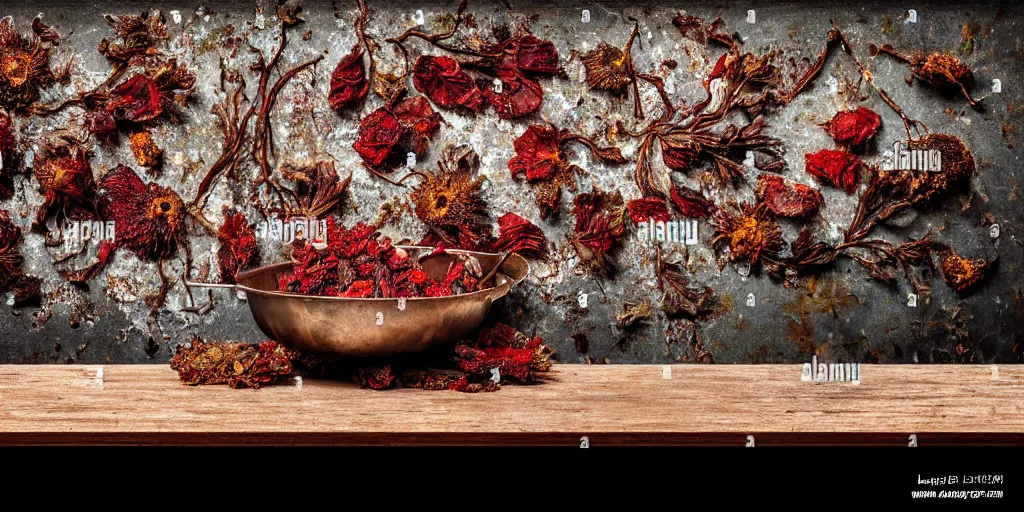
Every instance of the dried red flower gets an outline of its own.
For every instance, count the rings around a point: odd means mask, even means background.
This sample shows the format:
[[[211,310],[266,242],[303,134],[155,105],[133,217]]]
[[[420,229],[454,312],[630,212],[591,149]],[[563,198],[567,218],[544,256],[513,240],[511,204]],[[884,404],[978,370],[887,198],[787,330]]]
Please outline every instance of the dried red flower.
[[[664,200],[654,197],[638,199],[629,201],[627,206],[630,217],[634,223],[643,223],[653,218],[655,221],[668,222],[670,219],[668,208]]]
[[[37,35],[24,37],[15,29],[12,17],[8,16],[0,20],[0,106],[17,112],[40,99],[39,90],[54,83],[57,79],[50,67],[50,45]],[[45,27],[40,20],[39,25]]]
[[[736,216],[725,209],[718,209],[713,213],[712,224],[716,231],[716,235],[712,240],[712,245],[716,247],[723,243],[727,243],[730,250],[730,261],[747,261],[752,265],[756,265],[766,258],[776,260],[784,246],[780,227],[772,217],[771,211],[763,203],[755,206],[742,205],[740,215]]]
[[[819,209],[823,201],[822,194],[816,189],[784,178],[780,176],[768,174],[761,174],[757,180],[756,196],[771,210],[777,215],[790,218],[805,219],[814,215]]]
[[[701,219],[706,218],[710,215],[713,205],[701,192],[685,187],[679,186],[672,184],[670,198],[673,204],[686,219]]]
[[[7,112],[0,110],[0,200],[7,199],[13,195],[13,174],[17,167],[16,143],[13,132],[12,121]]]
[[[947,250],[941,258],[940,268],[945,282],[958,292],[963,293],[968,292],[982,281],[990,268],[990,263],[983,259],[977,259],[971,260],[960,256],[951,250]]]
[[[188,345],[179,345],[170,363],[171,368],[177,372],[181,381],[187,385],[201,385],[226,384],[233,388],[258,388],[275,383],[281,379],[290,376],[294,370],[292,362],[300,357],[298,353],[272,341],[255,344],[240,342],[208,342],[196,337]]]
[[[825,149],[815,153],[805,155],[805,167],[806,171],[820,181],[837,187],[849,194],[853,192],[860,178],[861,161],[854,155],[846,151]]]
[[[359,367],[357,374],[357,382],[363,387],[367,387],[377,390],[383,390],[392,387],[395,382],[396,377],[390,364],[373,366]]]
[[[432,173],[421,173],[422,181],[410,194],[410,198],[415,205],[415,215],[449,246],[475,250],[490,241],[491,229],[486,202],[482,198],[483,176],[477,176],[479,159],[476,153],[467,146],[448,146],[439,162],[439,171]]]
[[[511,252],[518,253],[526,257],[545,259],[548,254],[548,241],[543,231],[529,221],[513,213],[507,213],[498,220],[500,233],[498,239],[490,245],[489,251],[498,253]]]
[[[495,327],[482,330],[475,344],[460,343],[456,348],[457,362],[459,369],[470,374],[487,374],[493,368],[497,368],[503,382],[508,376],[524,384],[542,379],[542,374],[550,369],[553,350],[543,344],[543,340],[539,337],[530,338],[512,327],[499,322]]]
[[[8,211],[0,209],[0,294],[14,291],[14,307],[37,305],[41,302],[40,289],[41,279],[24,274],[22,266],[24,260],[20,250],[20,245],[22,241],[22,229],[12,222]]]
[[[105,106],[105,111],[117,120],[121,120],[139,123],[153,120],[163,113],[163,104],[159,89],[154,81],[144,74],[136,74],[113,90],[110,97]]]
[[[58,223],[67,220],[92,220],[96,218],[96,188],[91,167],[87,159],[85,150],[78,143],[62,142],[44,144],[34,159],[33,172],[42,190],[45,200],[37,212],[33,227],[37,232],[46,232],[47,220],[54,216]]]
[[[236,274],[240,271],[248,268],[255,264],[258,256],[258,246],[254,230],[243,213],[225,209],[224,214],[225,220],[218,232],[218,239],[220,246],[217,253],[221,276],[221,283],[234,283]]]
[[[141,259],[155,261],[173,256],[186,234],[185,215],[185,205],[179,195],[171,189],[152,183],[147,185],[131,168],[119,166],[103,177],[100,187],[103,192],[102,210],[107,218],[115,222],[115,242],[117,246],[132,251]]]
[[[865,107],[859,107],[855,110],[841,111],[837,113],[828,121],[822,125],[836,143],[846,144],[852,147],[861,147],[874,136],[881,124],[881,117],[872,110]]]
[[[329,104],[332,109],[338,111],[354,106],[365,99],[369,91],[370,85],[366,76],[366,72],[363,62],[363,49],[358,46],[340,60],[330,78],[330,89],[328,97]]]
[[[462,107],[474,111],[478,110],[483,106],[484,98],[482,93],[472,78],[462,69],[457,61],[449,57],[421,55],[417,60],[413,68],[413,83],[416,89],[422,93],[435,103],[446,108]]]
[[[440,124],[440,117],[423,97],[412,97],[404,100],[391,109],[383,107],[372,112],[360,122],[358,137],[353,146],[366,165],[375,171],[388,172],[405,162],[405,154],[397,149],[404,135],[409,137],[411,149],[418,154],[422,154],[426,149],[428,142],[438,131]]]
[[[614,194],[595,189],[593,193],[577,195],[574,201],[573,213],[576,218],[574,232],[570,237],[570,241],[584,268],[593,273],[605,273],[608,269],[608,254],[625,232],[626,210],[621,195],[617,190]]]

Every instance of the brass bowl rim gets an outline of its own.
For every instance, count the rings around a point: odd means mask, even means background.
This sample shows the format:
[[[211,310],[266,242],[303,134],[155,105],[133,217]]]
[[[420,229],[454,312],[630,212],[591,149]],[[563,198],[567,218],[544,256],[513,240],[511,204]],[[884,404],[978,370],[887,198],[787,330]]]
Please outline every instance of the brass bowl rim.
[[[240,281],[250,276],[278,268],[293,265],[293,262],[282,262],[240,272],[236,276],[236,289],[250,294],[287,298],[344,302],[364,302],[397,301],[402,299],[397,297],[385,298],[365,298],[307,295],[276,290],[265,290],[251,287],[241,284]],[[526,271],[521,278],[515,279],[499,271],[495,274],[505,278],[506,282],[485,289],[472,292],[441,297],[408,297],[403,300],[409,301],[422,301],[465,298],[470,298],[488,294],[494,290],[507,285],[509,289],[522,281],[531,274],[532,270],[527,259],[513,252],[508,258],[520,258],[526,266]],[[446,249],[446,252],[457,254],[492,256],[501,257],[499,253],[490,253],[457,249]],[[395,247],[405,250],[414,249],[434,250],[434,247],[400,245]]]

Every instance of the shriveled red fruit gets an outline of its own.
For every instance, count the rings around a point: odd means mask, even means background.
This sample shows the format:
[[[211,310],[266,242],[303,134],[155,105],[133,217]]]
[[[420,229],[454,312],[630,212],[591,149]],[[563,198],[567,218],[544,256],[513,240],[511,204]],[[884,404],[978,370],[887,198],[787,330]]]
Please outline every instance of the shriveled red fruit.
[[[328,97],[329,104],[332,109],[338,111],[355,105],[364,100],[368,93],[370,85],[367,79],[363,59],[363,50],[358,47],[341,59],[332,74],[330,81],[330,89]]]
[[[646,222],[652,218],[656,221],[668,222],[671,218],[665,201],[659,198],[652,197],[633,200],[629,201],[627,205],[630,217],[634,223],[641,223]]]
[[[435,103],[446,108],[453,108],[460,107],[475,111],[482,107],[484,100],[483,95],[473,79],[465,72],[461,68],[458,62],[450,57],[421,55],[417,60],[413,69],[413,83],[416,89],[422,93]]]
[[[498,219],[500,233],[498,238],[489,248],[489,252],[511,252],[518,253],[526,257],[537,258],[546,258],[548,253],[548,241],[543,231],[529,221],[513,213],[507,213]]]
[[[872,110],[865,107],[859,107],[855,110],[839,111],[828,121],[822,125],[836,143],[851,145],[851,147],[861,147],[874,136],[881,124],[881,117]]]
[[[151,183],[147,185],[132,169],[122,165],[110,172],[102,179],[100,187],[103,192],[102,210],[107,218],[115,222],[115,242],[118,247],[129,249],[141,259],[153,261],[173,256],[179,243],[186,234],[184,202],[174,190]]]
[[[784,178],[776,175],[763,174],[758,177],[756,192],[758,199],[765,203],[769,209],[779,216],[802,219],[810,217],[818,211],[823,201],[822,194],[816,189]]]
[[[358,137],[353,146],[366,165],[376,170],[390,170],[399,164],[396,158],[391,158],[393,149],[398,143],[404,132],[404,128],[394,114],[385,108],[381,108],[372,112],[361,120],[358,133]]]
[[[806,171],[820,181],[837,187],[849,194],[853,192],[856,187],[860,177],[859,170],[861,163],[859,159],[851,153],[841,150],[830,150],[826,149],[815,153],[805,155],[805,167]]]
[[[225,209],[224,214],[225,220],[218,232],[218,241],[220,245],[217,253],[221,276],[221,281],[225,283],[235,283],[235,273],[250,267],[256,262],[258,246],[254,230],[243,213]]]

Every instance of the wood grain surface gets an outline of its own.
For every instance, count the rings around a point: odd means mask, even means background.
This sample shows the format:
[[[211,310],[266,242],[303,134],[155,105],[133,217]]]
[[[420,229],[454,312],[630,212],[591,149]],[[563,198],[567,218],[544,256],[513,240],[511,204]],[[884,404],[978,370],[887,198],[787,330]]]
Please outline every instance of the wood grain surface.
[[[305,379],[300,387],[291,382],[258,390],[232,389],[222,386],[185,387],[167,366],[139,365],[71,366],[43,365],[0,365],[0,444],[187,444],[240,445],[250,444],[353,445],[452,444],[529,444],[577,446],[585,435],[593,448],[604,445],[689,444],[744,445],[751,434],[757,446],[777,444],[875,444],[908,445],[909,434],[917,434],[918,444],[1024,444],[1024,367],[945,365],[914,366],[861,365],[861,384],[800,382],[800,365],[672,365],[671,379],[663,378],[663,365],[555,365],[552,382],[533,386],[506,385],[499,392],[474,394],[408,389],[377,391],[362,389],[351,383]]]

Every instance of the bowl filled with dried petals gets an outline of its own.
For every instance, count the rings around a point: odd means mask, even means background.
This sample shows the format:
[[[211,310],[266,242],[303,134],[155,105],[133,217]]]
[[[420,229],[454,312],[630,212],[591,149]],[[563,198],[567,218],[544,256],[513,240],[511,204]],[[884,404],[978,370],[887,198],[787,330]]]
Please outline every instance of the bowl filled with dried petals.
[[[309,247],[308,251],[297,250],[289,262],[262,267],[237,274],[235,289],[244,293],[256,323],[267,336],[297,350],[343,356],[384,356],[415,352],[467,338],[486,318],[493,304],[527,276],[530,270],[527,260],[513,252],[500,254],[413,246],[392,246],[385,240],[381,247],[371,244],[373,257],[367,258],[365,249],[356,257],[348,260],[323,248]]]

